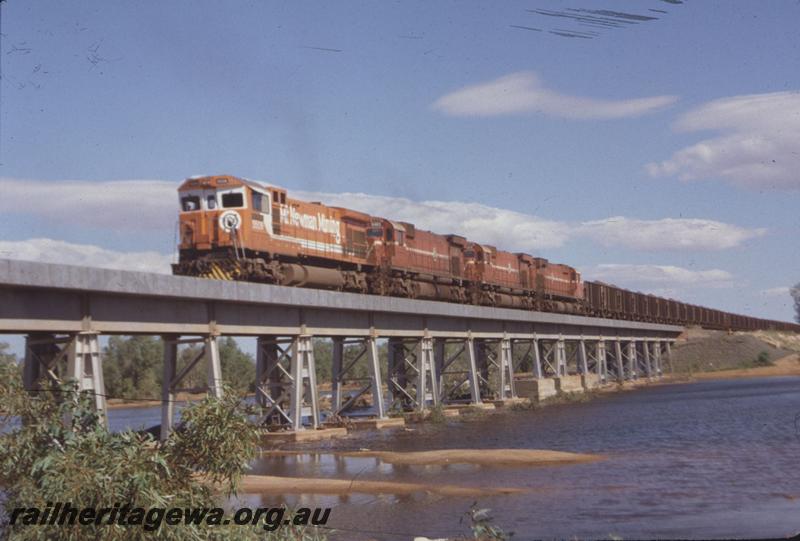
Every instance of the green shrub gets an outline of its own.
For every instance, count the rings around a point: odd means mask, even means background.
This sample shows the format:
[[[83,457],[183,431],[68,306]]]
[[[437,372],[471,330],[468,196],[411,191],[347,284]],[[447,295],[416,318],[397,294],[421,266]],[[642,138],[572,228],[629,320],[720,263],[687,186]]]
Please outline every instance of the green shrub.
[[[23,389],[16,367],[0,365],[0,409],[5,415],[0,421],[0,477],[6,510],[20,507],[45,509],[48,502],[67,502],[74,508],[111,508],[116,504],[142,508],[217,507],[221,504],[219,491],[235,495],[239,480],[256,454],[260,435],[258,427],[248,422],[249,409],[228,388],[222,400],[208,398],[185,409],[175,432],[163,443],[156,443],[150,435],[131,432],[111,433],[99,423],[89,395],[77,392],[75,385],[70,383],[32,396]],[[155,531],[147,531],[142,526],[106,525],[9,525],[5,516],[0,528],[8,539],[31,540],[62,539],[68,540],[91,539],[122,540],[156,539],[175,540],[223,539],[242,540],[257,539],[290,540],[312,539],[304,533],[282,528],[267,535],[259,526],[162,525]]]
[[[773,366],[774,363],[770,360],[770,354],[766,351],[761,351],[753,362],[753,365],[758,367],[763,366]]]

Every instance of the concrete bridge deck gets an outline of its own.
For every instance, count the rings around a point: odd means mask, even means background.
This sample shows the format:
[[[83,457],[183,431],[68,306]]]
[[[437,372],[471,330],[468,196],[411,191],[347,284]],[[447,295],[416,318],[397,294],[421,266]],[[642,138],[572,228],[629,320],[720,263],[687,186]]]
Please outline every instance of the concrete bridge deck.
[[[471,332],[485,337],[521,334],[557,334],[566,329],[587,335],[657,336],[668,337],[677,335],[682,328],[676,326],[501,308],[497,308],[250,283],[223,281],[159,274],[0,259],[0,333],[96,331],[109,334],[216,333],[259,336],[266,334],[299,333],[304,325],[306,333],[317,335],[340,335],[345,331],[351,336],[374,334],[385,336],[416,335],[426,328],[431,336]]]

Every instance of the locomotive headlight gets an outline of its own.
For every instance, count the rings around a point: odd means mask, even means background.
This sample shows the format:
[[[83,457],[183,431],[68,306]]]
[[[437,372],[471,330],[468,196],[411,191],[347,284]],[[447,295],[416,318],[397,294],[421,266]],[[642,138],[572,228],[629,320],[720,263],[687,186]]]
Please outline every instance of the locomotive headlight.
[[[222,213],[219,217],[218,221],[220,228],[229,233],[237,229],[241,226],[242,222],[241,216],[237,212],[232,210],[229,210]]]

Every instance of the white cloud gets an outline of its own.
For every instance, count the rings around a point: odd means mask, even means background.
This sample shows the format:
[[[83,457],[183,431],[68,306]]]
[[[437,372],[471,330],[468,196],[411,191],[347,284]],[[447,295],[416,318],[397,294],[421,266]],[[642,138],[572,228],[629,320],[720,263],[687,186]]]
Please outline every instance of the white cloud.
[[[800,153],[796,144],[800,137],[800,92],[779,92],[737,96],[712,101],[682,115],[673,126],[678,131],[693,131],[712,130],[720,134],[677,151],[668,160],[646,164],[646,170],[653,176],[676,176],[685,181],[719,176],[740,185],[770,189],[800,189]]]
[[[443,234],[456,233],[476,241],[495,245],[506,250],[535,252],[561,246],[574,239],[589,239],[603,245],[639,250],[720,250],[738,246],[747,240],[765,234],[765,229],[748,229],[717,221],[698,219],[673,219],[643,220],[618,216],[600,220],[580,223],[552,220],[538,216],[476,203],[453,201],[414,201],[406,198],[371,195],[359,193],[324,193],[290,190],[291,196],[310,201],[320,200],[329,205],[351,208],[375,215],[410,222],[421,228]],[[44,181],[0,179],[0,215],[7,213],[21,213],[60,223],[89,227],[108,228],[124,231],[147,231],[147,235],[159,235],[172,241],[177,215],[177,183],[165,181],[142,181],[132,180],[97,182],[85,181]]]
[[[732,274],[727,271],[718,269],[702,270],[692,270],[677,266],[663,265],[633,264],[602,264],[584,271],[584,277],[611,283],[618,283],[624,287],[640,287],[651,292],[666,292],[675,293],[687,287],[706,287],[723,288],[733,286],[734,278]]]
[[[0,178],[0,213],[21,213],[40,216],[47,219],[88,226],[104,227],[121,230],[172,230],[177,219],[178,204],[177,189],[179,183],[159,180],[77,181],[73,180],[43,181]]]
[[[789,287],[774,287],[762,290],[761,289],[761,294],[771,297],[775,297],[788,296],[792,293]]]
[[[121,252],[102,248],[94,245],[69,243],[63,241],[46,238],[36,238],[22,241],[0,241],[0,258],[56,263],[125,270],[170,273],[171,269],[172,256],[158,253],[153,251],[139,252]]]
[[[508,250],[534,250],[562,246],[570,236],[569,224],[509,210],[496,208],[476,203],[432,201],[414,201],[404,198],[368,195],[360,193],[342,193],[338,194],[295,192],[298,198],[310,200],[320,200],[330,205],[348,207],[378,216],[411,223],[420,228],[444,234],[455,233],[476,241],[495,245]]]
[[[463,87],[436,100],[433,105],[434,109],[446,114],[456,116],[492,116],[522,113],[541,113],[553,116],[572,119],[607,119],[633,117],[663,109],[676,101],[677,97],[668,95],[620,100],[607,100],[565,95],[546,88],[534,72],[516,72],[491,81]]]
[[[748,229],[717,221],[701,219],[680,219],[668,218],[656,220],[641,220],[618,216],[601,220],[585,222],[578,227],[578,234],[588,237],[606,246],[614,246],[618,245],[640,250],[719,250],[739,246],[746,240],[765,235],[766,229]]]
[[[767,229],[748,229],[718,221],[699,219],[676,219],[642,220],[618,216],[601,220],[578,223],[555,221],[519,212],[474,203],[431,201],[418,202],[403,198],[370,195],[359,193],[345,193],[335,194],[312,192],[293,192],[301,199],[318,200],[331,205],[348,207],[371,214],[414,223],[418,227],[441,233],[457,233],[479,242],[488,243],[513,251],[535,251],[543,248],[560,247],[571,239],[588,238],[603,245],[650,251],[665,250],[720,250],[739,246],[746,240],[764,235]]]

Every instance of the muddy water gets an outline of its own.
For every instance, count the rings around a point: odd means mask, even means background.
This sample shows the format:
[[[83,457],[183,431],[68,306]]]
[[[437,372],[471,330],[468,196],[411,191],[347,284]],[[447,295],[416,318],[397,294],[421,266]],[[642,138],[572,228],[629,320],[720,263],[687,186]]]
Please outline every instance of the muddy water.
[[[477,498],[479,506],[492,508],[496,525],[516,533],[514,539],[555,538],[693,538],[782,537],[800,532],[800,439],[794,419],[800,412],[800,378],[767,378],[660,386],[604,396],[590,402],[550,407],[536,412],[507,412],[468,422],[452,421],[444,425],[428,425],[413,431],[373,433],[326,444],[328,453],[365,447],[378,450],[412,450],[462,448],[537,448],[608,455],[604,462],[546,467],[428,466],[391,466],[373,458],[353,457],[344,458],[325,453],[263,458],[255,464],[254,473],[294,476],[350,478],[482,486],[526,487],[528,493]],[[340,529],[333,539],[410,539],[413,535],[442,536],[467,532],[459,520],[476,498],[443,497],[424,494],[409,496],[248,496],[249,503],[332,506],[331,524]]]

